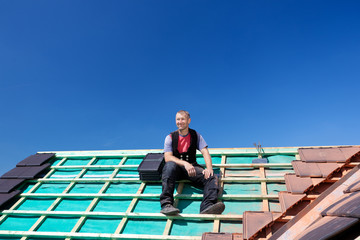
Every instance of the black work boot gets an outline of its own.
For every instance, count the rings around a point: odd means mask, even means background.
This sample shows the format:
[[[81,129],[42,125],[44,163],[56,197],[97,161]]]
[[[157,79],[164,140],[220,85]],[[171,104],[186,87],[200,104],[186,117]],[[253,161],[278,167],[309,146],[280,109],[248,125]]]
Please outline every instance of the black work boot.
[[[168,204],[163,207],[162,208],[160,212],[161,213],[167,215],[176,215],[180,213],[180,210],[179,209],[172,206],[171,204]]]
[[[208,207],[199,213],[202,214],[220,214],[224,211],[225,207],[224,203],[220,202],[218,202]]]

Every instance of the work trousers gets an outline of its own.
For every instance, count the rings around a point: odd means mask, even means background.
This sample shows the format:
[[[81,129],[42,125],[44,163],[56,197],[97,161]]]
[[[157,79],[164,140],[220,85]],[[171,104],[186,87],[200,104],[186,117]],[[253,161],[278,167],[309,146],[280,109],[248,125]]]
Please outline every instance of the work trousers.
[[[174,201],[173,195],[176,181],[186,179],[191,181],[194,187],[201,189],[203,189],[203,197],[202,202],[200,206],[200,212],[217,202],[218,194],[219,190],[217,177],[212,176],[207,179],[205,179],[202,172],[204,169],[200,165],[194,164],[196,172],[196,176],[190,178],[185,168],[176,164],[176,163],[171,161],[165,163],[162,173],[162,193],[160,196],[160,200],[161,208],[168,204],[173,205]]]

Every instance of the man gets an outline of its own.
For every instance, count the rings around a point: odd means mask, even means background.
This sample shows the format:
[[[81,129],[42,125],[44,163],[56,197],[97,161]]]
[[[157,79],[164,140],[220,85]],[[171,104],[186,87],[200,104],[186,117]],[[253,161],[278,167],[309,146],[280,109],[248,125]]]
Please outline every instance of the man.
[[[160,197],[161,208],[160,212],[166,215],[176,215],[181,211],[173,206],[174,201],[173,194],[176,180],[186,179],[191,181],[196,187],[204,189],[204,194],[200,209],[200,214],[220,214],[225,210],[225,205],[221,202],[217,202],[218,192],[219,192],[218,181],[213,172],[212,164],[212,160],[205,141],[201,135],[194,130],[190,129],[189,125],[191,121],[190,114],[186,111],[182,110],[176,113],[176,125],[178,130],[172,133],[165,138],[164,151],[165,163],[162,174],[162,193]],[[200,150],[205,160],[206,165],[205,169],[196,162],[196,149]]]

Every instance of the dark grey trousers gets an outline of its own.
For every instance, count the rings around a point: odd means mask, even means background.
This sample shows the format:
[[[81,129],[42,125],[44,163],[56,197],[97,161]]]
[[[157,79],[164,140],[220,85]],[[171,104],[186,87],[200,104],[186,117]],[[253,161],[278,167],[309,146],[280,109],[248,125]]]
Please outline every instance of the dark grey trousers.
[[[163,169],[162,174],[162,193],[160,196],[160,200],[161,208],[167,204],[173,205],[174,201],[173,195],[176,181],[186,179],[191,181],[194,187],[201,189],[203,189],[203,198],[202,202],[200,206],[200,212],[213,204],[217,203],[218,194],[219,190],[217,177],[213,176],[207,179],[205,179],[202,173],[204,169],[199,165],[194,165],[196,172],[196,176],[190,178],[185,168],[176,164],[175,162],[166,162]]]

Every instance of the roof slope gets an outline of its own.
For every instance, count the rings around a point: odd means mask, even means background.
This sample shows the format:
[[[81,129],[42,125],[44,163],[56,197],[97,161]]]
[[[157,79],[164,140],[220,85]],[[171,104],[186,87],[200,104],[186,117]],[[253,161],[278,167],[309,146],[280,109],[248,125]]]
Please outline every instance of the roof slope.
[[[199,208],[202,197],[202,191],[195,188],[185,181],[178,182],[175,198],[177,207],[183,211],[180,215],[171,217],[160,214],[159,196],[161,192],[161,181],[144,182],[139,179],[137,168],[146,154],[152,152],[161,152],[161,150],[135,150],[56,152],[56,156],[46,161],[38,161],[40,165],[51,164],[46,173],[39,175],[34,179],[26,179],[22,182],[13,183],[3,191],[18,191],[19,196],[5,205],[0,220],[0,237],[11,237],[27,239],[41,237],[48,239],[56,238],[71,239],[123,239],[201,239],[203,232],[229,232],[234,239],[242,239],[243,212],[247,210],[280,212],[278,192],[286,189],[284,182],[284,174],[293,172],[291,161],[296,160],[297,148],[264,148],[268,163],[252,163],[258,156],[256,149],[209,149],[213,160],[215,172],[221,179],[222,194],[218,198],[227,205],[223,215],[199,215]],[[198,162],[204,165],[204,161],[199,154]],[[25,165],[20,167],[29,167],[26,159]]]
[[[302,159],[292,162],[296,174],[287,174],[285,177],[286,181],[287,191],[279,193],[283,213],[280,217],[269,223],[263,227],[259,227],[255,233],[244,239],[258,239],[262,238],[277,239],[328,239],[339,234],[345,235],[348,231],[359,237],[360,233],[346,230],[350,227],[359,223],[358,219],[356,202],[360,201],[358,196],[360,177],[359,179],[360,147],[315,148],[299,149],[299,155]],[[243,227],[253,224],[245,222]],[[335,223],[337,227],[332,227]]]

